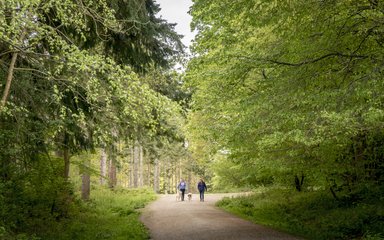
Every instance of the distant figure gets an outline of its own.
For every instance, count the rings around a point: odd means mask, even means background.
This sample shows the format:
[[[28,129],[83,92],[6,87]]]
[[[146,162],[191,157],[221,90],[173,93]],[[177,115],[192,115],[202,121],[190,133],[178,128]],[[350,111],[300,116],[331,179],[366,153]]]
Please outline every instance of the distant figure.
[[[200,201],[203,202],[204,202],[204,192],[208,190],[207,189],[205,182],[201,179],[200,180],[197,187],[199,191],[200,195]]]
[[[186,188],[186,183],[182,178],[178,186],[178,188],[181,193],[181,201],[184,201],[184,197]]]

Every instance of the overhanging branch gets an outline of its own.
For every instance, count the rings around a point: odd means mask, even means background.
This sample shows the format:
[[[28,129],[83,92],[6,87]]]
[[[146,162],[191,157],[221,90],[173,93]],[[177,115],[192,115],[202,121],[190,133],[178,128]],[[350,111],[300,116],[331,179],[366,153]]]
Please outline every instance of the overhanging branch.
[[[268,59],[265,61],[281,65],[292,66],[300,66],[315,63],[324,59],[332,57],[354,58],[359,58],[363,59],[364,58],[368,58],[368,56],[362,55],[351,54],[335,53],[330,53],[320,57],[308,60],[303,61],[298,63],[294,63],[286,62],[272,59]]]
[[[258,61],[263,62],[267,62],[279,65],[291,66],[296,67],[305,65],[315,63],[327,58],[334,57],[340,57],[353,59],[351,58],[357,58],[364,59],[370,57],[366,55],[350,54],[345,54],[337,52],[333,52],[335,53],[329,53],[319,57],[295,63],[282,61],[276,59],[258,58],[251,57],[247,56],[234,56],[237,58],[250,60],[254,62]]]

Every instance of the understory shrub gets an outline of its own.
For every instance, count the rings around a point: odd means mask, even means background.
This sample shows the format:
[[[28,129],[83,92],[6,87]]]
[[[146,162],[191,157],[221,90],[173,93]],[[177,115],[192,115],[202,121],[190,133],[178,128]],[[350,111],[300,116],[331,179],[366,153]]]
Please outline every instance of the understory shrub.
[[[226,198],[219,202],[218,206],[252,221],[258,223],[312,239],[379,239],[384,233],[384,205],[383,201],[379,199],[345,205],[333,198],[331,194],[322,191],[306,192],[292,192],[287,190],[275,189],[260,193],[256,193],[250,196],[246,196],[235,198]]]

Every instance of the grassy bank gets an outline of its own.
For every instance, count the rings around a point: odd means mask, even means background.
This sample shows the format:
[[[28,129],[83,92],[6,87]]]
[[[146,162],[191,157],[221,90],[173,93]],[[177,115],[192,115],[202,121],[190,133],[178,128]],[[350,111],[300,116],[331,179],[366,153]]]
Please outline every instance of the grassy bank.
[[[226,198],[219,202],[218,206],[228,211],[254,222],[285,231],[309,239],[368,239],[373,240],[380,239],[384,239],[384,203],[382,197],[353,204],[347,204],[335,200],[327,192],[307,192],[301,193],[278,189],[270,189],[257,192],[250,196],[235,198]]]
[[[142,208],[148,203],[156,198],[155,194],[151,190],[145,189],[120,189],[112,191],[108,189],[93,189],[91,195],[91,200],[87,203],[83,203],[79,202],[72,207],[70,215],[66,218],[56,222],[52,222],[51,224],[36,230],[37,234],[32,235],[29,233],[24,233],[15,235],[11,235],[0,231],[0,239],[25,240],[29,239],[38,240],[78,240],[110,239],[117,240],[140,239],[148,239],[148,232],[138,218],[139,214],[138,209]]]

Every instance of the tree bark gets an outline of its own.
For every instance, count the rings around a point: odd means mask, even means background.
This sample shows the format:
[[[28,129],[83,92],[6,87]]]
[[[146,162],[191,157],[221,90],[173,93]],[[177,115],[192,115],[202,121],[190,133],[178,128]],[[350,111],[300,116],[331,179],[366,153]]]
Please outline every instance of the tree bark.
[[[160,162],[158,158],[157,157],[154,161],[154,189],[155,193],[159,193],[160,177]]]
[[[190,169],[188,172],[188,178],[187,182],[188,186],[190,192],[192,192],[192,172]]]
[[[107,158],[104,146],[101,150],[100,165],[100,183],[101,185],[105,185],[106,181],[105,182],[107,170]]]
[[[5,105],[9,94],[11,83],[12,82],[15,65],[18,56],[18,52],[14,52],[16,53],[13,53],[10,65],[8,71],[7,80],[6,78],[6,83],[2,98],[1,103],[1,107],[2,109]]]
[[[89,159],[86,159],[84,162],[84,168],[82,172],[82,183],[81,192],[82,200],[87,201],[89,200],[90,194],[90,175],[88,169],[90,165],[90,163]]]
[[[171,171],[170,162],[168,161],[166,165],[166,193],[170,193],[170,185]]]
[[[297,175],[295,175],[295,186],[296,190],[300,192],[302,191],[302,187],[303,183],[305,177],[304,174],[301,174],[301,181]]]
[[[136,140],[134,144],[133,157],[133,187],[136,188],[138,187],[138,181],[139,175],[138,177],[139,165],[139,144],[137,140]]]
[[[152,185],[152,165],[148,160],[147,165],[146,175],[145,177],[146,181],[146,185],[149,187],[153,186]]]
[[[17,51],[13,53],[12,56],[9,68],[8,67],[8,72],[6,80],[6,84],[4,90],[2,98],[0,105],[0,110],[5,106],[9,95],[10,89],[14,74],[15,64],[16,66],[16,61],[18,57],[19,53],[19,51]],[[26,29],[23,29],[23,30],[20,37],[20,42],[22,43],[24,40],[26,33]]]
[[[112,189],[116,186],[117,182],[116,169],[115,161],[114,161],[113,157],[110,157],[108,163],[108,168],[109,188],[113,188]]]
[[[67,132],[65,132],[64,135],[64,146],[63,150],[64,168],[64,177],[67,181],[69,177],[70,165],[70,154],[68,145],[69,143],[69,137]]]
[[[139,146],[139,187],[142,187],[144,184],[144,178],[143,180],[144,173],[143,175],[144,169],[144,164],[143,160],[144,162],[143,153],[143,148],[141,144]]]
[[[64,166],[64,177],[67,181],[69,179],[70,163],[70,159],[69,150],[70,149],[66,148],[63,150]]]
[[[129,181],[129,185],[132,189],[134,186],[134,148],[132,145],[130,148],[130,152],[129,169],[129,173],[130,177]]]

